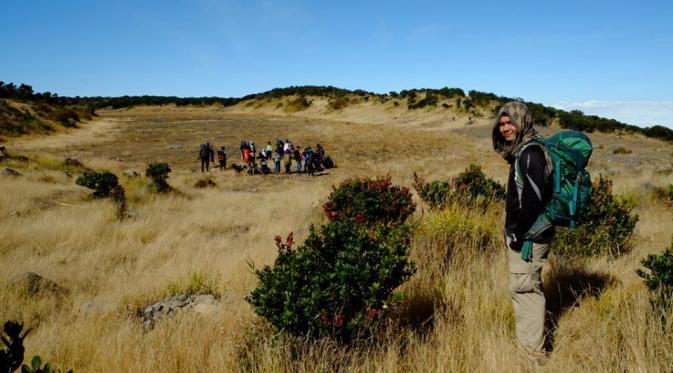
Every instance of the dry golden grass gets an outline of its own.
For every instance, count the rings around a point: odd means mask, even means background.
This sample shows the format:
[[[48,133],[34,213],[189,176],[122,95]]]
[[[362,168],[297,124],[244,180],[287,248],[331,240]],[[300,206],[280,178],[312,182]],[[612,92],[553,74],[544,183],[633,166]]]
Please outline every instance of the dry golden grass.
[[[248,262],[261,266],[275,260],[274,235],[294,231],[298,242],[306,237],[309,223],[321,220],[321,206],[333,185],[350,176],[391,174],[395,183],[411,186],[414,171],[428,180],[453,177],[471,163],[481,164],[486,174],[504,183],[508,167],[490,148],[490,119],[486,116],[467,126],[465,116],[441,109],[414,111],[368,102],[325,113],[327,103],[316,99],[309,109],[288,115],[273,102],[230,108],[194,108],[154,107],[102,112],[100,122],[70,133],[44,138],[21,139],[6,146],[31,158],[31,162],[10,164],[27,176],[0,181],[0,259],[4,269],[0,275],[0,320],[19,318],[35,329],[27,339],[27,353],[78,371],[311,371],[592,371],[670,371],[673,366],[673,332],[670,325],[664,331],[649,306],[647,290],[634,272],[640,259],[671,244],[673,212],[649,199],[643,184],[665,185],[673,181],[666,168],[672,166],[673,146],[647,138],[592,134],[597,147],[591,166],[593,172],[606,174],[614,180],[615,191],[628,195],[640,216],[632,253],[615,259],[598,258],[582,263],[568,263],[553,257],[544,272],[550,308],[555,314],[554,352],[545,366],[537,369],[517,348],[513,338],[514,321],[507,289],[506,256],[500,244],[503,205],[495,205],[483,212],[458,207],[436,213],[419,207],[411,254],[419,270],[399,291],[404,300],[390,310],[391,319],[378,336],[348,348],[326,341],[311,343],[273,334],[268,325],[257,317],[243,298],[256,286]],[[216,187],[195,189],[198,144],[209,140],[229,148],[230,162],[237,162],[238,142],[252,139],[260,146],[276,137],[289,138],[303,146],[320,142],[340,166],[320,176],[245,176],[229,171],[209,173]],[[222,301],[215,312],[206,316],[185,312],[145,333],[136,317],[137,310],[168,295],[170,284],[186,282],[196,272],[213,281]],[[89,193],[63,174],[62,158],[77,157],[88,167],[116,171],[127,192],[130,207],[142,216],[118,222],[110,200],[90,200]],[[168,181],[183,195],[154,196],[145,190],[146,180],[122,177],[122,170],[133,169],[142,173],[146,164],[155,160],[167,160],[174,170]],[[66,296],[28,296],[8,285],[11,277],[27,271],[36,272],[70,290]],[[612,155],[617,143],[633,150],[633,154]]]

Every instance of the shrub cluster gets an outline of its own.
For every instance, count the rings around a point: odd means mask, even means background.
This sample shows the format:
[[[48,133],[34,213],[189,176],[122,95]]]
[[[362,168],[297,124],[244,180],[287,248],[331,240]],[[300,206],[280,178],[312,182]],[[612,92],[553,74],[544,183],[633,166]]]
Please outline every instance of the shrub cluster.
[[[258,314],[265,317],[276,329],[286,331],[294,335],[316,337],[329,336],[341,341],[347,341],[370,331],[378,324],[393,291],[414,273],[415,268],[408,258],[408,250],[410,239],[410,229],[404,222],[414,209],[408,191],[390,184],[390,179],[386,178],[377,180],[351,180],[335,188],[325,208],[329,218],[326,223],[317,227],[311,225],[309,236],[303,244],[295,248],[293,234],[289,234],[284,242],[280,236],[275,237],[278,255],[272,267],[268,266],[255,271],[260,283],[246,299]],[[389,204],[396,207],[388,209]]]
[[[426,93],[425,97],[417,101],[409,101],[408,105],[408,109],[411,110],[423,108],[429,106],[433,106],[431,107],[437,106],[438,102],[438,98],[437,95],[430,93]]]
[[[294,112],[303,110],[311,106],[311,101],[310,101],[306,98],[307,97],[302,95],[288,101],[286,108],[284,109],[289,112]]]
[[[461,173],[455,178],[449,181],[433,181],[429,183],[426,182],[414,173],[414,186],[422,200],[432,209],[437,209],[442,208],[449,204],[458,203],[481,207],[486,207],[490,202],[504,199],[506,193],[505,188],[496,181],[486,177],[479,165],[471,164]]]
[[[652,195],[656,200],[661,202],[668,207],[673,206],[673,184],[670,184],[666,187],[654,187],[652,190]]]
[[[76,179],[76,184],[94,190],[93,196],[98,197],[106,197],[110,196],[112,190],[119,185],[117,176],[109,171],[87,171]]]
[[[553,244],[555,252],[568,256],[589,256],[609,254],[615,256],[630,250],[630,239],[639,217],[631,213],[632,209],[628,202],[612,195],[612,181],[600,175],[598,180],[594,181],[591,195],[586,213],[578,218],[577,225],[573,230],[562,228],[558,230]]]
[[[657,255],[649,255],[644,259],[641,262],[647,271],[640,269],[636,270],[637,274],[642,278],[649,289],[651,293],[651,303],[657,309],[663,311],[662,314],[666,314],[670,310],[673,305],[673,244],[661,254]]]
[[[340,110],[348,106],[349,102],[348,98],[344,96],[338,96],[329,99],[328,104],[327,106],[333,110]]]
[[[170,167],[167,163],[163,162],[153,162],[148,165],[145,172],[146,176],[151,178],[152,182],[151,187],[154,191],[161,193],[165,193],[169,192],[173,189],[167,182],[168,175],[171,171]]]
[[[333,188],[327,202],[322,206],[329,220],[346,219],[364,223],[386,222],[403,223],[414,211],[416,207],[408,188],[392,185],[390,175],[380,178],[360,178],[347,180],[337,187]]]

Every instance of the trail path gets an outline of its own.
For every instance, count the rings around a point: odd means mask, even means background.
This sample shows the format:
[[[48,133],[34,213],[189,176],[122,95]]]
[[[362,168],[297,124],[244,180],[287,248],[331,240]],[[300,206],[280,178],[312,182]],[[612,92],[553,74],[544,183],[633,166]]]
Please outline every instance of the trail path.
[[[17,150],[44,149],[56,149],[63,148],[74,145],[97,144],[110,139],[117,130],[123,125],[125,121],[112,118],[100,118],[89,122],[81,124],[75,129],[70,129],[65,132],[56,134],[24,137],[8,141],[8,145],[13,149]]]

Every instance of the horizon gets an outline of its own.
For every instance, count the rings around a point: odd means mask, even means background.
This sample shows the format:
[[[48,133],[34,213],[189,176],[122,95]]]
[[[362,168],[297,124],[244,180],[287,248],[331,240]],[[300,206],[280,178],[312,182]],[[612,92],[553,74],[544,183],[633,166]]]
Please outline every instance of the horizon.
[[[0,79],[67,96],[125,96],[238,97],[284,87],[310,85],[360,89],[381,94],[406,89],[454,87],[516,97],[564,110],[575,110],[640,126],[663,125],[673,129],[673,69],[668,61],[673,60],[673,4],[652,0],[645,5],[600,1],[589,4],[573,1],[562,4],[513,3],[506,7],[495,1],[483,1],[476,4],[446,4],[431,1],[422,8],[402,2],[341,3],[337,5],[298,1],[178,1],[169,6],[157,1],[104,3],[92,4],[82,0],[54,3],[40,0],[27,3],[7,3],[0,6],[5,14],[8,37],[3,50],[14,59],[0,59]],[[502,16],[513,9],[518,13],[514,19]]]

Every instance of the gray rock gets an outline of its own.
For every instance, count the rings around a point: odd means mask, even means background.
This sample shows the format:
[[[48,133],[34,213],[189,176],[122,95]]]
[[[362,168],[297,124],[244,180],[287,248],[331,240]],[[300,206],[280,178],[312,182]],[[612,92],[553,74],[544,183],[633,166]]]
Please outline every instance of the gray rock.
[[[652,184],[648,182],[646,183],[645,183],[641,186],[644,191],[647,192],[651,192],[653,188],[653,184]]]
[[[67,290],[56,283],[33,272],[24,272],[26,273],[19,274],[10,279],[10,283],[11,285],[19,288],[28,294],[33,295],[44,293],[49,293],[59,295],[63,295],[67,294]]]
[[[207,315],[213,313],[217,309],[217,305],[205,304],[198,304],[194,306],[193,311],[194,312],[198,314],[205,315]]]
[[[16,177],[23,176],[22,174],[15,170],[7,167],[8,168],[3,169],[3,170],[1,173],[2,176],[11,177]]]
[[[173,296],[159,301],[151,305],[147,306],[139,313],[139,317],[146,332],[153,327],[157,322],[168,320],[183,310],[189,310],[201,314],[208,314],[213,312],[217,307],[218,302],[213,295],[207,294],[191,295],[193,296],[179,295]]]
[[[217,302],[212,294],[205,294],[203,295],[199,295],[195,297],[193,303],[196,305],[215,305],[216,303]]]
[[[139,218],[143,216],[140,212],[132,210],[127,210],[126,213],[126,217],[129,218]]]
[[[126,170],[125,172],[124,170],[124,175],[130,178],[135,178],[140,176],[140,174],[134,170]]]

